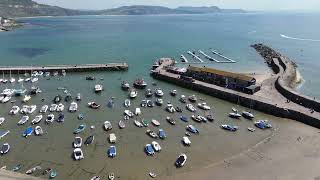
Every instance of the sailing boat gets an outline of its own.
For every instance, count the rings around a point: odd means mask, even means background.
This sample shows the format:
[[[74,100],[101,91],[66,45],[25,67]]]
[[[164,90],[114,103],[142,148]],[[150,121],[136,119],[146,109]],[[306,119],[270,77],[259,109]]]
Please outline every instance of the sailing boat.
[[[11,69],[10,71],[10,77],[9,81],[10,83],[14,83],[16,81],[15,78],[14,79],[11,75]]]
[[[18,77],[19,75],[18,82],[19,83],[20,83],[24,81],[24,79],[20,77],[19,72],[18,70]]]

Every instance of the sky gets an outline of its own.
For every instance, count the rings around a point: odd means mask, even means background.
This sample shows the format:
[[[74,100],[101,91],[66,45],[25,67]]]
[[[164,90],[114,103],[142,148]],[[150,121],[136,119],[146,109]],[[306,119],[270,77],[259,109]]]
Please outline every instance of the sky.
[[[172,8],[180,6],[218,6],[222,8],[233,8],[249,10],[262,10],[267,11],[290,10],[305,10],[320,11],[320,0],[33,0],[39,3],[59,6],[67,8],[76,9],[105,9],[128,5],[150,5],[171,7]]]

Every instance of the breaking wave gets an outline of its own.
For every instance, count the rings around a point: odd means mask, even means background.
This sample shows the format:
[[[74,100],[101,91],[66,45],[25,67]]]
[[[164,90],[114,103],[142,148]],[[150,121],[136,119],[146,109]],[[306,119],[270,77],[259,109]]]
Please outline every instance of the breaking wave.
[[[281,34],[279,35],[283,38],[295,40],[306,41],[320,42],[320,40],[314,39],[306,39],[302,38],[292,37]]]

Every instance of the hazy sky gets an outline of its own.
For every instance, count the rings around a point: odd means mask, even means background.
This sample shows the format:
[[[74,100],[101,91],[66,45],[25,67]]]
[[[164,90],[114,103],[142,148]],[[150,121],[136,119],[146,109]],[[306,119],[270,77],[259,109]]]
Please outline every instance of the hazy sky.
[[[210,6],[215,5],[224,8],[240,8],[248,10],[313,10],[320,11],[320,0],[34,0],[41,3],[60,6],[68,8],[79,9],[104,9],[117,7],[127,5],[157,5],[170,7],[185,6]]]

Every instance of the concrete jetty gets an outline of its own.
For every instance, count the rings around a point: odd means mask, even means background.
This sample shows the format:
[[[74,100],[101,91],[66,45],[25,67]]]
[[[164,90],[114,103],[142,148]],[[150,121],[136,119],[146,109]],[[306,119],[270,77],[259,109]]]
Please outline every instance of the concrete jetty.
[[[186,57],[182,54],[180,57],[182,60],[182,62],[187,63],[188,63],[188,61]]]
[[[206,58],[211,61],[214,61],[218,63],[221,62],[216,59],[212,57],[211,57],[202,51],[200,49],[198,52],[204,56]]]
[[[228,61],[219,61],[221,62],[228,63],[226,62],[232,63],[236,63],[236,61],[221,54],[216,51],[212,50],[211,50],[213,54],[214,54],[223,58],[227,60]]]
[[[32,66],[0,66],[0,73],[9,74],[9,73],[14,74],[23,73],[28,72],[29,73],[32,71],[46,71],[50,72],[66,70],[64,71],[68,72],[78,72],[99,71],[124,71],[128,70],[128,64],[126,63],[109,63],[107,64],[80,64],[60,65],[48,65],[40,66],[42,65]]]
[[[204,62],[202,59],[190,51],[186,52],[194,58],[201,62]]]

